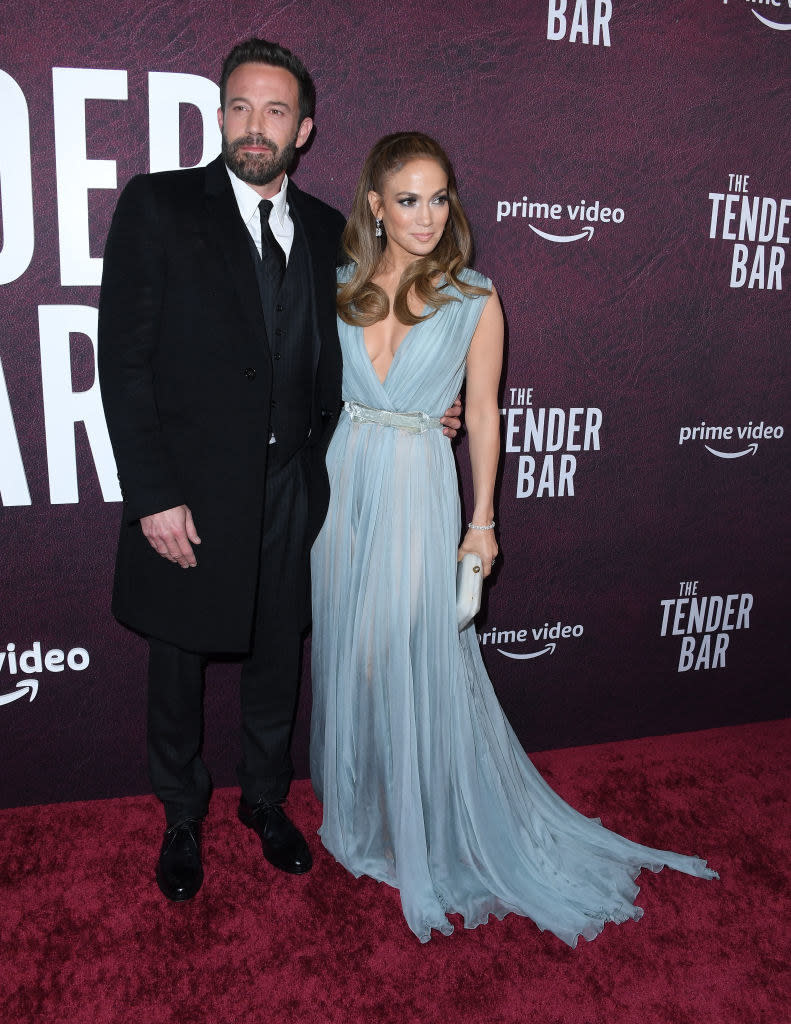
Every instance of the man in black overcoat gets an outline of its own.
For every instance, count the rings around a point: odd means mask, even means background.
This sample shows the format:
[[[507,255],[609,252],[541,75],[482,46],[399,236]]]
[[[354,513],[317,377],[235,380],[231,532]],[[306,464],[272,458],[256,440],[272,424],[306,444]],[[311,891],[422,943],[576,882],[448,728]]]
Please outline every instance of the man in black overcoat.
[[[210,778],[201,756],[203,670],[207,656],[220,652],[244,657],[241,679],[242,739],[240,819],[259,834],[266,859],[282,870],[300,874],[312,866],[307,843],[282,809],[292,772],[288,746],[295,706],[301,637],[309,618],[308,552],[326,511],[329,490],[323,457],[340,404],[341,362],[335,319],[335,267],[343,221],[341,214],[298,189],[285,175],[296,152],[311,134],[316,92],[302,61],[280,46],[254,39],[238,45],[225,61],[220,83],[223,155],[204,168],[137,176],[123,189],[105,250],[99,322],[99,365],[103,402],[124,496],[112,609],[120,621],[147,637],[149,644],[148,762],[154,791],[164,804],[167,826],[157,867],[157,883],[170,900],[190,899],[201,886],[200,824],[208,809]]]

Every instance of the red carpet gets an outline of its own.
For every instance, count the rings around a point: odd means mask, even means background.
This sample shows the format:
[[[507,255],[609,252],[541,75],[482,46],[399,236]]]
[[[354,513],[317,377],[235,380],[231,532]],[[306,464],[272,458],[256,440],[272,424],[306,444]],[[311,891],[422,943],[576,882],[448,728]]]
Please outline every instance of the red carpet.
[[[788,803],[791,720],[543,753],[534,759],[551,784],[576,807],[640,842],[704,856],[721,875],[721,882],[708,882],[669,872],[643,874],[638,902],[647,910],[642,922],[608,927],[596,941],[572,950],[517,916],[420,945],[403,924],[396,892],[367,879],[355,880],[333,862],[314,837],[321,813],[307,782],[295,783],[288,808],[308,836],[317,859],[313,872],[299,879],[281,875],[263,863],[257,839],[235,820],[235,792],[217,791],[205,829],[203,890],[190,905],[169,906],[157,890],[152,874],[162,828],[159,807],[148,797],[0,811],[0,1020],[5,1024],[256,1024],[260,1022],[380,1022],[538,1024],[788,1024],[791,999],[788,971],[791,852]]]

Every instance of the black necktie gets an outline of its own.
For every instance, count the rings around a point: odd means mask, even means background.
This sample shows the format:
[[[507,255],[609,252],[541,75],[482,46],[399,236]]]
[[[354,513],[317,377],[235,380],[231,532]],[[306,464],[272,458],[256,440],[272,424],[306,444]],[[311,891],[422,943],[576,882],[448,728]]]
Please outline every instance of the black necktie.
[[[264,267],[279,287],[286,269],[286,259],[284,251],[273,235],[269,222],[269,217],[273,204],[270,200],[262,199],[259,204],[259,211],[261,226],[261,256]]]

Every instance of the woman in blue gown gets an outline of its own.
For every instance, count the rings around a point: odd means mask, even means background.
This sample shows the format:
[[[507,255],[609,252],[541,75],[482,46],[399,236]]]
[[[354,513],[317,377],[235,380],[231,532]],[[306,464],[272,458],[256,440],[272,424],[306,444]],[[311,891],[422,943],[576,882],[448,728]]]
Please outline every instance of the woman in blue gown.
[[[327,519],[312,551],[313,604],[311,769],[314,788],[323,805],[322,842],[354,876],[367,875],[398,888],[406,921],[421,941],[453,930],[446,914],[460,913],[467,928],[516,911],[570,944],[597,936],[606,922],[640,918],[643,910],[633,905],[640,869],[667,866],[702,877],[717,877],[701,860],[634,844],[575,811],[550,789],[528,759],[502,712],[480,656],[474,624],[458,632],[455,601],[456,560],[461,552],[478,552],[488,575],[497,552],[493,526],[493,492],[499,452],[498,384],[502,367],[503,318],[491,281],[467,267],[472,243],[448,158],[435,141],[415,132],[380,139],[365,162],[344,240],[351,263],[339,271],[339,330],[343,356],[343,411],[327,455],[332,495]],[[460,508],[455,461],[439,420],[466,378],[465,415],[474,488],[474,513],[459,548]]]

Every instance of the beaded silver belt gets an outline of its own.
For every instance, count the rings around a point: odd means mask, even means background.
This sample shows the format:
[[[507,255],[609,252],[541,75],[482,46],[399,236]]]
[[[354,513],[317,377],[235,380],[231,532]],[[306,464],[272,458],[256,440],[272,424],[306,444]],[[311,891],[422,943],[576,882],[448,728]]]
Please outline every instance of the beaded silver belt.
[[[344,407],[354,423],[374,423],[418,434],[433,428],[442,428],[442,423],[438,417],[432,417],[424,412],[408,412],[404,413],[372,408],[355,402],[344,401]]]

